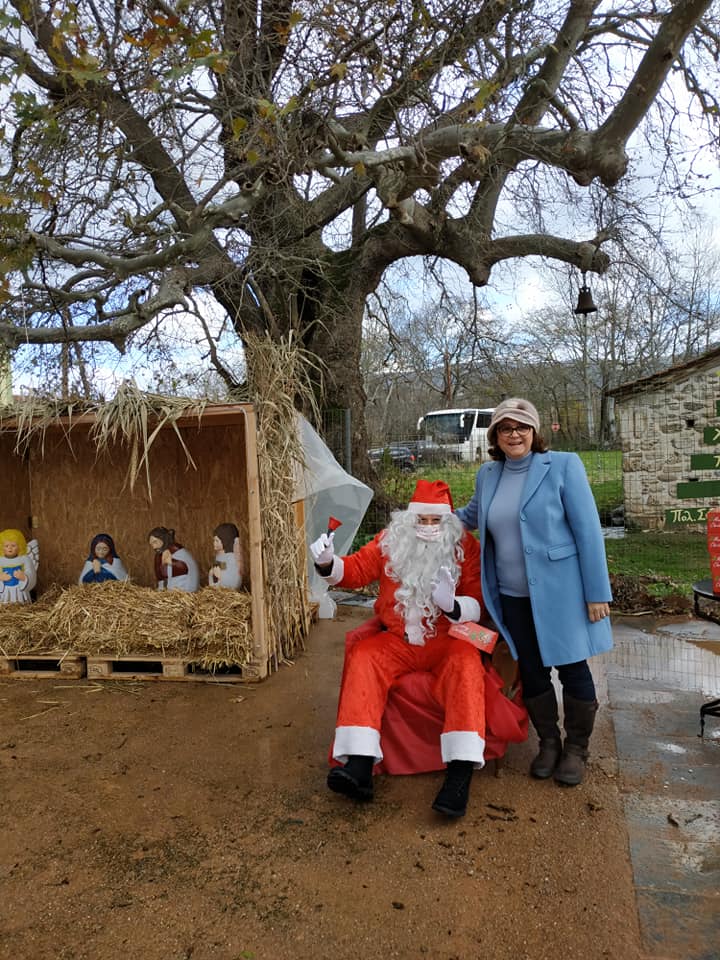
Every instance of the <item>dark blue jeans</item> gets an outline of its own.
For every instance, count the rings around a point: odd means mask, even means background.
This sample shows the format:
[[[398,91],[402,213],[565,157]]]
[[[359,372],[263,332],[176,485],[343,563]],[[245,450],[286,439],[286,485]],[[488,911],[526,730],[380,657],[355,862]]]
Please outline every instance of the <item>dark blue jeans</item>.
[[[503,619],[517,650],[519,671],[522,684],[524,697],[529,698],[540,695],[552,688],[551,669],[543,664],[538,644],[529,597],[514,597],[500,594]],[[586,660],[576,662],[556,667],[563,691],[577,700],[593,701],[597,698],[593,678]]]

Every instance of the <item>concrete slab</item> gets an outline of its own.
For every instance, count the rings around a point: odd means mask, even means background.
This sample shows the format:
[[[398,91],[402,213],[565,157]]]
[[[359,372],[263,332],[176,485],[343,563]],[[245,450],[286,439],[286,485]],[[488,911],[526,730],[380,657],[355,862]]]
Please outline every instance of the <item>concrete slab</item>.
[[[710,899],[693,895],[681,894],[666,890],[639,889],[637,893],[641,929],[646,949],[650,957],[665,960],[720,960],[720,947],[718,943],[717,904]]]
[[[616,648],[602,658],[607,678],[608,697],[615,728],[618,763],[636,889],[639,920],[648,960],[720,960],[720,721],[708,717],[705,737],[700,739],[700,704],[720,694],[720,625],[703,621],[661,624],[651,632],[624,622],[615,627]]]

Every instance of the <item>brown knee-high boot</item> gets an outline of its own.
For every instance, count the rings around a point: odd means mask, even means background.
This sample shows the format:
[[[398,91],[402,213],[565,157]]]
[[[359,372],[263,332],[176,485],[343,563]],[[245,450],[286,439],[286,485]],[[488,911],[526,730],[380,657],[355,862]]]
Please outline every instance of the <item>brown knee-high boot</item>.
[[[589,753],[588,746],[598,708],[598,701],[586,701],[578,700],[563,692],[565,740],[561,759],[554,772],[554,779],[564,785],[576,785],[582,782]]]
[[[530,772],[532,776],[541,779],[546,779],[552,776],[561,755],[562,747],[560,731],[558,725],[558,706],[554,687],[536,697],[525,698],[524,702],[533,725],[539,737],[539,752],[531,763]]]

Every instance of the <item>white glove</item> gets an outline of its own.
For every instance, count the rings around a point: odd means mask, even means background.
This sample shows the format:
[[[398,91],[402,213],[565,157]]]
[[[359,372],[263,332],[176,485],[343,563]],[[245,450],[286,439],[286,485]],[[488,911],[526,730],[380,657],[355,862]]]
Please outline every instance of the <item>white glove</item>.
[[[431,593],[431,597],[434,603],[444,612],[448,613],[454,611],[455,599],[455,585],[453,577],[449,568],[443,565],[438,571],[437,580],[432,589]]]
[[[334,557],[334,531],[329,534],[324,533],[314,542],[309,547],[311,555],[315,564],[321,567],[326,566],[332,562]]]

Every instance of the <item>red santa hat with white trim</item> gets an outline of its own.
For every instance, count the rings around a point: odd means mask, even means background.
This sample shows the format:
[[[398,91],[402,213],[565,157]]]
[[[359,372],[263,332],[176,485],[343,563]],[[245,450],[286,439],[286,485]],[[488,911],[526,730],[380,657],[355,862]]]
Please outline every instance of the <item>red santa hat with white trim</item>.
[[[450,514],[454,508],[450,489],[446,482],[439,480],[429,480],[421,479],[417,481],[416,487],[408,507],[409,512],[419,515],[435,515],[440,516]]]

